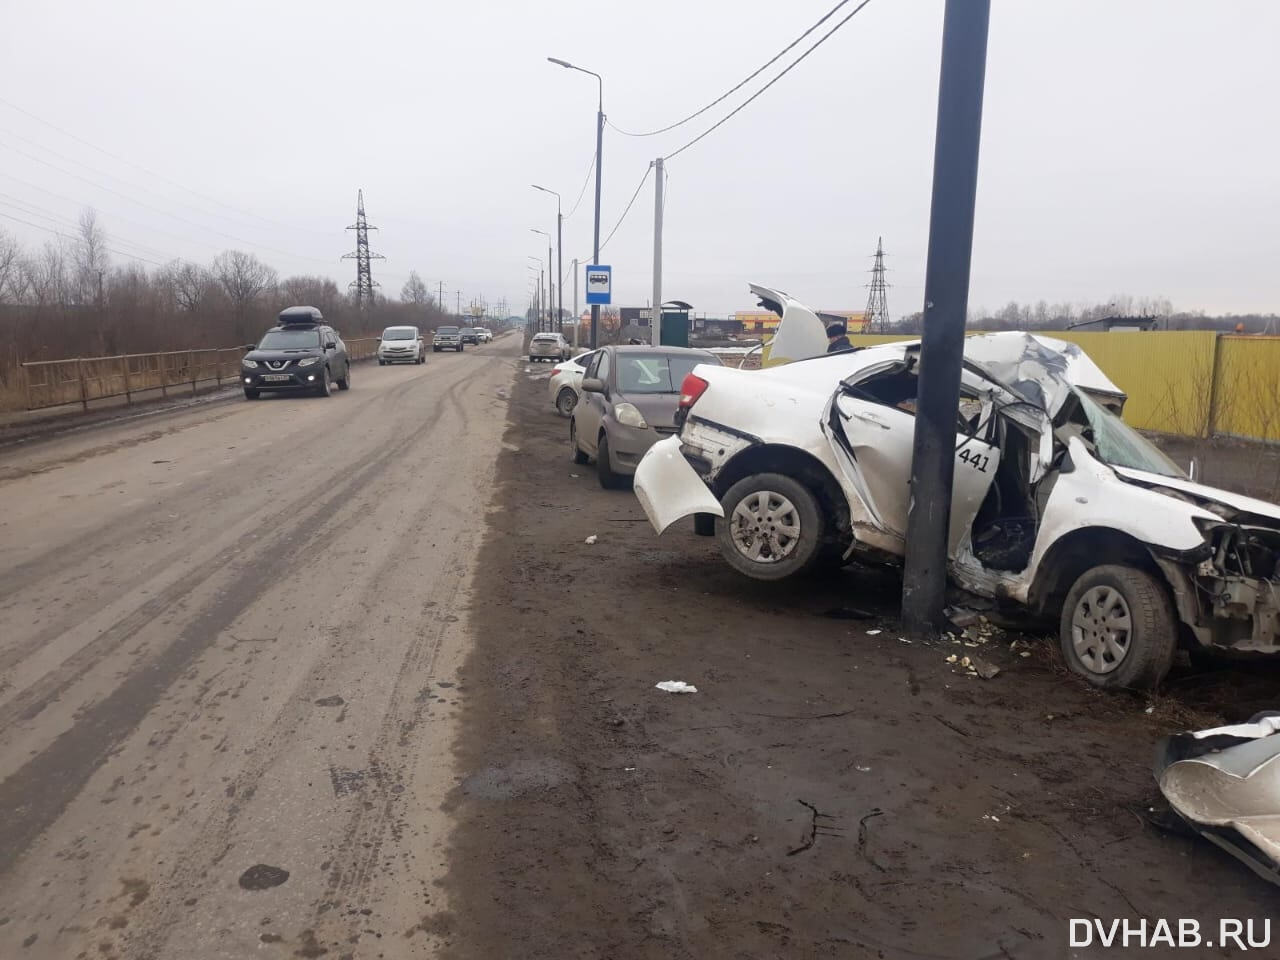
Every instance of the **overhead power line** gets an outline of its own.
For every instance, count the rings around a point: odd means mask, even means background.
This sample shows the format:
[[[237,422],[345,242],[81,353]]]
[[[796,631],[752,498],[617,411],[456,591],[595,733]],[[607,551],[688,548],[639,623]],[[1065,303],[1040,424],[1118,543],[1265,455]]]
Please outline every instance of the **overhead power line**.
[[[769,68],[836,13],[839,9],[847,4],[851,0],[840,0],[826,14],[773,57],[732,88],[710,103],[681,120],[661,128],[645,132],[630,132],[622,129],[606,118],[606,122],[617,132],[629,137],[647,137],[657,135],[675,129],[705,113],[729,97]]]
[[[53,234],[67,240],[75,239],[66,235],[55,229],[38,224],[0,211],[0,216]],[[163,267],[163,263],[143,257],[131,254],[109,247],[103,247],[108,251],[127,258],[149,263],[153,265]]]
[[[202,193],[144,166],[101,147],[1,97],[0,103],[21,114],[85,146],[202,199],[236,213],[285,229],[306,229],[281,223],[254,212],[239,208]],[[318,231],[307,229],[306,231],[322,237]]]
[[[56,213],[56,212],[0,191],[0,205],[8,206],[27,216],[34,216],[71,230],[73,237],[80,229],[79,225],[68,217]],[[166,251],[135,242],[111,231],[109,238],[112,242],[133,248],[143,253],[162,258],[181,259],[170,257]]]
[[[564,219],[569,219],[579,206],[585,194],[587,187],[590,183],[591,175],[594,170],[595,162],[595,155],[593,151],[588,170],[578,197],[575,201],[573,207],[568,213],[564,215]]]
[[[599,249],[603,251],[629,213],[649,176],[652,169],[652,163],[646,169],[640,181],[617,221],[601,243]],[[580,264],[589,264],[593,261],[588,257],[578,257]]]
[[[858,13],[869,4],[872,0],[863,0],[855,8],[807,49],[801,55],[750,97],[705,131],[664,157],[664,161],[671,159],[693,146],[718,128],[756,99],[797,66]]]
[[[162,215],[188,224],[202,230],[231,240],[242,245],[266,251],[293,259],[329,264],[330,260],[296,254],[245,239],[205,225],[175,213],[170,212],[90,179],[7,143],[0,143],[1,146],[66,175],[74,178],[140,206]]]

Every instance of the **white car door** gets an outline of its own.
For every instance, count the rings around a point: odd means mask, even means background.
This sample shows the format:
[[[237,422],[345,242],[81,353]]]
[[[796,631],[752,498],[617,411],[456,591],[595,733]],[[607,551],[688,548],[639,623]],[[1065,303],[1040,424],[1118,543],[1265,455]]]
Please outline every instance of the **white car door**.
[[[838,462],[880,526],[898,538],[905,538],[910,497],[909,486],[916,419],[910,409],[853,396],[842,389],[833,396],[822,425]],[[957,432],[953,492],[950,517],[949,552],[953,552],[969,530],[993,480],[1000,458],[1000,449],[982,438],[991,416],[992,403],[970,399],[971,431]]]

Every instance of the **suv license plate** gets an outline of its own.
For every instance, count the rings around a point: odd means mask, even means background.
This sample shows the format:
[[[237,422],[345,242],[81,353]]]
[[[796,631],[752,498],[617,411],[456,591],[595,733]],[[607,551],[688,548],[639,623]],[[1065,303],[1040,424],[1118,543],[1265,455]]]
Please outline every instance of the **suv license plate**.
[[[291,375],[283,374],[266,374],[261,377],[262,381],[277,382],[288,381],[292,379]]]

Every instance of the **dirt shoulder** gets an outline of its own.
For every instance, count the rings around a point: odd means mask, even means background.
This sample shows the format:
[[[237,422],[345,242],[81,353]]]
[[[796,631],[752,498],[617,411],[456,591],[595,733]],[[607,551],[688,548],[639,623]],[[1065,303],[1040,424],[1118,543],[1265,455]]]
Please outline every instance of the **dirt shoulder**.
[[[1274,681],[1245,697],[1231,675],[1175,677],[1185,699],[1144,700],[1099,694],[1061,673],[1042,640],[1010,651],[1014,635],[996,635],[975,647],[902,643],[894,624],[899,585],[891,574],[860,569],[800,585],[755,584],[735,575],[718,559],[713,542],[681,529],[656,539],[632,494],[602,492],[590,468],[570,465],[566,422],[551,413],[542,381],[523,379],[516,388],[498,498],[477,581],[480,601],[470,615],[477,646],[461,673],[469,690],[457,759],[463,779],[448,801],[458,825],[450,840],[446,885],[453,912],[433,918],[455,957],[696,957],[723,956],[1066,957],[1068,917],[1266,917],[1274,904],[1273,890],[1204,842],[1162,833],[1146,821],[1158,798],[1150,773],[1153,743],[1185,714],[1234,697],[1240,714],[1274,698]],[[951,654],[984,656],[1004,668],[994,680],[974,679],[944,660]],[[696,684],[695,695],[662,694],[653,685],[668,678]]]

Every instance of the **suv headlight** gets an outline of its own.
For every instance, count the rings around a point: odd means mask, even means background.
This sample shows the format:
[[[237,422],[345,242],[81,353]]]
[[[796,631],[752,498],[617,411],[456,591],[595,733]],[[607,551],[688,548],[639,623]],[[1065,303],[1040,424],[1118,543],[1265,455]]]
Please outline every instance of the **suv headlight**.
[[[639,410],[632,404],[624,402],[614,406],[614,417],[620,424],[636,428],[647,428],[647,424]]]
[[[259,366],[258,362],[252,359],[244,358],[242,361],[242,367],[250,369],[255,369]]]
[[[298,363],[298,367],[309,367],[320,363],[322,358],[318,357],[308,357],[301,359]]]

